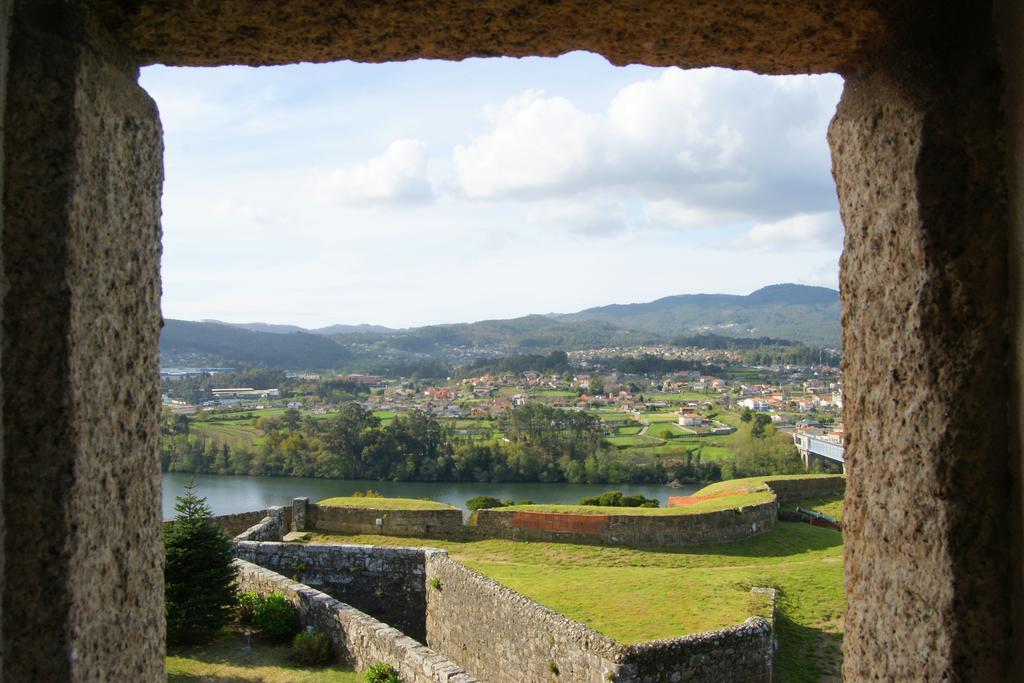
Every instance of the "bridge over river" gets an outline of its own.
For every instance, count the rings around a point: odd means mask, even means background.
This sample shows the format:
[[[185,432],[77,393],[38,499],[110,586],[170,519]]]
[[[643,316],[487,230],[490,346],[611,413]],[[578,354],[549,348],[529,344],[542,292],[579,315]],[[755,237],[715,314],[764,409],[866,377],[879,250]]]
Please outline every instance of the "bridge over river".
[[[806,468],[810,467],[812,457],[821,458],[841,465],[845,474],[844,447],[840,444],[825,438],[805,433],[798,432],[793,434],[794,441]]]

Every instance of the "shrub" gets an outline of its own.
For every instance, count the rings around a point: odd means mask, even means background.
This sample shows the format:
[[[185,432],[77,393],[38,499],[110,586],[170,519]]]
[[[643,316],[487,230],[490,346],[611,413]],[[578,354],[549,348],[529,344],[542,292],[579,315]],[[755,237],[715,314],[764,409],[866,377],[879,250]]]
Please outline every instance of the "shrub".
[[[429,585],[436,590],[440,591],[442,588],[442,584],[440,578],[435,576],[429,580]]]
[[[313,631],[304,631],[297,634],[292,641],[292,651],[290,657],[296,663],[307,666],[323,665],[329,662],[331,658],[331,641],[325,633]]]
[[[659,507],[659,502],[655,499],[648,499],[641,495],[635,495],[623,496],[621,492],[617,491],[609,491],[598,496],[584,497],[580,499],[580,505],[587,505],[616,507]]]
[[[239,624],[245,626],[253,626],[256,612],[263,599],[256,591],[245,591],[239,593],[237,597],[237,619]]]
[[[401,679],[397,671],[391,665],[384,663],[378,663],[369,667],[365,673],[364,677],[365,683],[401,683]]]
[[[467,501],[466,506],[470,512],[475,512],[481,509],[490,509],[504,506],[503,502],[496,498],[488,496],[477,496]]]
[[[351,497],[355,497],[359,498],[363,497],[368,498],[384,498],[383,494],[374,490],[370,489],[365,492],[359,491],[354,491]]]
[[[212,513],[204,499],[195,495],[194,484],[189,483],[184,496],[179,496],[175,507],[177,515],[174,521],[164,526],[163,535],[165,550],[165,615],[167,627],[167,639],[170,644],[208,642],[220,629],[231,621],[236,600],[234,584],[236,571],[232,563],[232,541],[230,535],[211,521]]]
[[[282,593],[278,592],[273,592],[261,600],[256,609],[254,623],[263,633],[271,638],[282,640],[292,636],[298,628],[298,618],[295,610]]]

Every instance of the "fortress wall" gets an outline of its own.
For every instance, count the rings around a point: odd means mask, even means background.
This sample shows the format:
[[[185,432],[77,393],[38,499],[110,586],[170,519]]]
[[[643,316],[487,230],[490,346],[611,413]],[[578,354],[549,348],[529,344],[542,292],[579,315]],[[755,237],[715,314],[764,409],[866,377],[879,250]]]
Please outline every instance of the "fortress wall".
[[[307,528],[326,531],[357,534],[383,534],[396,536],[443,537],[464,534],[464,528],[462,511],[457,509],[427,510],[387,510],[325,506],[310,503],[306,508],[306,522]]]
[[[236,544],[236,557],[294,579],[355,607],[397,628],[407,635],[422,641],[426,635],[424,612],[426,608],[424,569],[424,549],[347,545],[312,545],[269,542],[240,542]]]
[[[498,509],[480,510],[477,514],[476,535],[487,538],[501,538],[515,540],[635,546],[685,546],[733,542],[773,529],[776,521],[776,502],[768,502],[739,508],[706,513],[671,515],[578,515],[517,512]]]
[[[492,682],[543,683],[560,680],[582,683],[604,683],[615,678],[618,668],[616,658],[621,654],[622,646],[614,640],[555,612],[441,554],[430,554],[426,564],[427,596],[427,644],[438,651],[446,653],[475,675]]]
[[[290,510],[276,505],[266,510],[266,515],[260,521],[236,536],[236,541],[280,541],[288,528],[287,517]]]
[[[802,479],[768,479],[765,483],[776,495],[777,503],[785,503],[802,499],[837,495],[841,496],[845,494],[846,484],[846,478],[842,476],[820,477]]]
[[[392,627],[320,591],[289,579],[265,568],[243,560],[235,560],[239,575],[238,583],[243,590],[253,590],[265,594],[275,591],[281,592],[297,609],[303,626],[309,625],[329,635],[336,658],[361,670],[380,662],[390,664],[397,669],[404,683],[473,683],[477,680],[452,662]]]
[[[772,624],[764,617],[751,617],[741,625],[712,632],[691,635],[676,639],[637,644],[625,648],[620,670],[614,680],[619,683],[659,683],[670,680],[684,680],[690,683],[751,683],[771,681],[774,649]]]
[[[554,679],[581,683],[657,683],[680,680],[702,683],[771,682],[774,645],[772,620],[754,616],[741,625],[706,633],[627,646],[576,621],[561,615],[449,558],[446,553],[428,553],[426,564],[427,596],[427,645],[447,654],[474,674],[494,683],[548,683]]]

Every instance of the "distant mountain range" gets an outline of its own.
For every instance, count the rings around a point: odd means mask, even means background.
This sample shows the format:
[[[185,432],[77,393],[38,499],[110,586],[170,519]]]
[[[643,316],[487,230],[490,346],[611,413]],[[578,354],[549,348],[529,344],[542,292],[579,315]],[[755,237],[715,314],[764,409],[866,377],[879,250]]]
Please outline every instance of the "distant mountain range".
[[[603,306],[567,314],[530,315],[518,318],[396,329],[373,325],[337,325],[311,330],[296,326],[256,323],[191,322],[167,319],[160,343],[164,364],[213,363],[235,365],[255,364],[296,369],[334,368],[384,359],[425,358],[453,361],[488,355],[669,342],[680,337],[710,334],[744,338],[770,337],[832,348],[840,346],[840,304],[837,290],[793,284],[767,286],[748,295],[703,294],[670,296],[652,302]]]

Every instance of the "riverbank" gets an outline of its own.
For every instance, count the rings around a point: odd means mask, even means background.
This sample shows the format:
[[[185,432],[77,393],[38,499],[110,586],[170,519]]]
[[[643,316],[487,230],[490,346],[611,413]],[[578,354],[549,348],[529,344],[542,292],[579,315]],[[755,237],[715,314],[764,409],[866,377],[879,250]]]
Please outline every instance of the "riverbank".
[[[390,498],[428,499],[455,506],[467,512],[466,501],[477,496],[488,496],[503,500],[528,500],[545,504],[575,503],[585,496],[594,496],[615,489],[626,495],[640,495],[658,500],[662,507],[667,506],[669,497],[688,495],[699,489],[701,485],[686,485],[677,488],[664,485],[632,484],[500,483],[446,482],[390,482],[290,477],[263,477],[243,475],[224,475],[177,473],[164,473],[162,477],[163,487],[163,519],[174,518],[175,497],[183,494],[185,485],[191,480],[195,481],[198,495],[205,497],[215,515],[235,514],[279,505],[286,506],[296,497],[307,497],[313,502],[334,497],[350,496],[355,491],[375,490]]]

